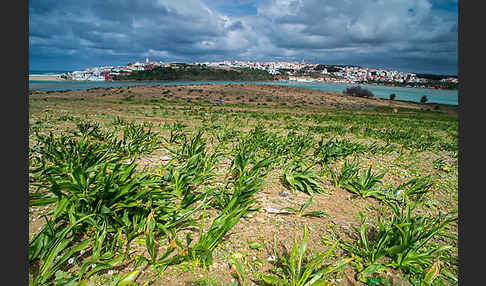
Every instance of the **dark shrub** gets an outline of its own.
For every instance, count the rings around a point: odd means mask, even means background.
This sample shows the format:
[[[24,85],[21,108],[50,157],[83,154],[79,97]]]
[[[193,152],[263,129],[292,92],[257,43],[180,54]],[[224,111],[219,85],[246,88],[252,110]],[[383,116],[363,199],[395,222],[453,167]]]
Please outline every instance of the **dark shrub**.
[[[427,96],[423,95],[425,96],[422,96],[422,98],[420,100],[421,103],[426,103],[428,101]]]
[[[359,97],[364,97],[369,98],[374,97],[373,93],[370,91],[366,89],[364,89],[359,86],[355,87],[347,88],[344,92],[345,95],[347,95]]]
[[[390,98],[389,96],[390,100],[394,100],[396,97],[397,96],[396,95],[394,93],[390,94]]]

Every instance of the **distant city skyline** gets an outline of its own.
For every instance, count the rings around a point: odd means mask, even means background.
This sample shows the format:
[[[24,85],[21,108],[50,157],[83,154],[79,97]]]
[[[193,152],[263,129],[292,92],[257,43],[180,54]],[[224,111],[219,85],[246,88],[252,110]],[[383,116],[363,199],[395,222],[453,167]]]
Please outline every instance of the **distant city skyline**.
[[[387,1],[365,0],[361,1],[275,0],[231,0],[137,1],[68,1],[29,0],[29,70],[78,70],[93,66],[120,65],[136,61],[144,62],[147,57],[153,60],[168,62],[241,61],[263,62],[280,61],[335,65],[350,65],[395,70],[404,72],[457,75],[458,56],[457,0],[399,0]]]

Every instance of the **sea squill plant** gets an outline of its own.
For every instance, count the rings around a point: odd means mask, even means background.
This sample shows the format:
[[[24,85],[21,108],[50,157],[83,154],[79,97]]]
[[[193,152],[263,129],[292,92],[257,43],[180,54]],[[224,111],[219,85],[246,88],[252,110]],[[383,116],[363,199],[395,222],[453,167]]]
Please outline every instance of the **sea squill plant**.
[[[323,189],[319,181],[319,177],[311,170],[312,166],[302,159],[297,159],[289,162],[284,168],[284,172],[281,180],[284,185],[288,185],[292,190],[298,190],[308,194],[312,196],[316,193],[322,193]]]
[[[343,185],[348,190],[364,198],[371,197],[379,198],[382,192],[378,189],[375,189],[376,186],[382,183],[382,179],[386,173],[386,172],[379,174],[375,174],[371,172],[371,165],[367,171],[363,171],[360,176],[351,177],[351,178],[348,182]]]
[[[346,160],[342,166],[339,172],[337,170],[335,171],[331,168],[329,168],[330,175],[333,182],[336,187],[341,187],[358,174],[359,170],[359,162],[358,160],[350,161]]]
[[[432,239],[440,235],[441,231],[453,222],[457,220],[456,211],[440,214],[435,218],[418,215],[412,213],[419,203],[418,201],[401,204],[396,201],[385,201],[392,213],[389,217],[382,214],[378,215],[378,228],[373,228],[373,232],[368,231],[368,223],[365,222],[365,217],[361,215],[361,225],[360,230],[356,230],[359,234],[359,239],[354,243],[343,243],[342,248],[351,254],[355,255],[360,258],[357,262],[359,272],[359,279],[364,282],[371,274],[383,271],[388,267],[399,269],[416,276],[423,277],[428,268],[432,266],[439,255],[452,247],[448,245],[438,245],[430,243]],[[385,256],[390,260],[382,260]]]
[[[325,260],[330,257],[332,253],[338,244],[337,240],[328,250],[313,257],[306,256],[308,241],[308,228],[305,224],[303,238],[301,242],[297,242],[297,233],[294,237],[294,243],[290,253],[284,253],[276,257],[275,268],[271,270],[272,274],[259,273],[262,282],[272,285],[295,286],[308,286],[327,285],[330,274],[342,271],[345,265],[352,261],[352,258],[345,258],[328,265],[323,265]]]

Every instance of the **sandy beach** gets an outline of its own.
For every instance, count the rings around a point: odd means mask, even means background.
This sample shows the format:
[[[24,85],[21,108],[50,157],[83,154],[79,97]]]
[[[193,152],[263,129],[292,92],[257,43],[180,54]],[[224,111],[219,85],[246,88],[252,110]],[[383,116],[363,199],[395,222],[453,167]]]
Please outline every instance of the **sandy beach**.
[[[29,80],[34,81],[61,81],[64,79],[61,79],[57,76],[35,76],[29,75]]]

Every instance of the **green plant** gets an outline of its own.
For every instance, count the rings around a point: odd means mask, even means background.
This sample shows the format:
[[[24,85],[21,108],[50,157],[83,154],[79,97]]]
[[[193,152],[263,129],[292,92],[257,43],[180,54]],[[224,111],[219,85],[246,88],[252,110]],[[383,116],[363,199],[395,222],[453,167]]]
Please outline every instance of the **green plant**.
[[[241,260],[237,257],[238,255],[233,254],[228,260],[228,261],[231,265],[233,265],[236,270],[236,272],[233,272],[232,275],[233,277],[238,278],[241,282],[239,283],[243,286],[247,286],[248,284],[246,278],[246,276],[247,274],[243,265],[240,261]],[[232,267],[233,270],[233,266]]]
[[[374,230],[370,233],[368,230],[368,225],[365,220],[365,216],[360,213],[361,225],[359,230],[355,229],[355,231],[359,233],[358,240],[353,244],[343,244],[342,248],[352,254],[356,255],[365,261],[359,268],[361,281],[370,274],[383,271],[385,267],[378,263],[379,259],[387,255],[391,230],[387,228],[382,218],[379,218],[378,223],[378,230]]]
[[[46,218],[47,223],[47,227],[43,228],[40,232],[29,244],[29,261],[39,260],[39,270],[29,276],[29,285],[45,285],[46,281],[57,271],[61,269],[61,266],[77,253],[89,247],[90,243],[94,238],[89,238],[76,244],[73,244],[74,237],[72,235],[72,230],[94,215],[87,215],[71,223],[71,225],[60,230],[55,230],[52,225],[52,221]]]
[[[201,153],[205,152],[206,146],[207,145],[206,141],[202,138],[203,133],[200,129],[195,135],[188,140],[187,137],[184,137],[184,141],[179,149],[175,150],[168,150],[176,156],[179,161],[182,161],[189,158]]]
[[[187,254],[186,259],[193,261],[195,265],[206,267],[212,264],[213,260],[212,255],[213,250],[220,244],[223,238],[233,227],[239,220],[243,216],[249,212],[254,210],[257,201],[251,197],[263,187],[263,180],[269,170],[267,169],[271,162],[270,160],[265,160],[255,161],[253,155],[247,154],[242,150],[236,154],[232,164],[231,171],[233,178],[228,182],[227,186],[232,185],[234,191],[230,197],[224,198],[221,201],[224,207],[216,218],[212,222],[208,231],[203,234],[202,232],[205,222],[205,210],[203,213],[203,218],[199,227],[200,231],[198,239],[192,248],[189,245],[191,240],[187,239],[186,250]]]
[[[120,125],[122,126],[127,124],[128,122],[124,119],[120,117],[117,115],[114,119],[112,123],[111,124],[115,126]]]
[[[324,138],[321,138],[316,147],[314,151],[314,155],[317,159],[317,162],[321,164],[327,164],[331,162],[339,159],[344,158],[349,155],[363,153],[367,151],[372,150],[374,146],[369,147],[358,143],[354,143],[346,139],[339,140],[337,139],[331,139],[324,143]]]
[[[433,165],[434,169],[441,170],[445,172],[450,172],[451,170],[450,166],[446,163],[444,159],[440,158],[435,160],[434,159]]]
[[[164,139],[166,142],[171,144],[176,143],[180,143],[180,141],[185,139],[185,137],[184,128],[187,126],[182,123],[178,122],[174,122],[172,125],[166,124],[165,127],[169,130],[170,134],[169,135],[169,139]]]
[[[291,130],[284,139],[280,145],[286,149],[285,155],[286,153],[291,158],[307,153],[307,151],[311,149],[314,144],[315,144],[313,136],[309,134],[299,134]]]
[[[294,236],[294,243],[290,253],[286,253],[276,258],[275,267],[277,268],[272,270],[273,274],[265,274],[261,273],[260,277],[263,282],[273,285],[288,285],[297,286],[326,285],[329,274],[342,271],[345,265],[350,262],[353,258],[345,258],[327,266],[323,266],[324,260],[329,257],[339,242],[337,241],[325,252],[310,258],[305,256],[307,248],[308,233],[307,226],[305,224],[303,238],[300,244],[297,240],[297,235]]]
[[[233,193],[225,192],[221,193],[223,197],[212,196],[217,199],[224,208],[229,211],[236,207],[240,208],[251,205],[256,205],[257,201],[253,197],[265,184],[264,180],[269,171],[272,161],[268,159],[257,160],[254,152],[248,154],[245,148],[241,148],[235,155],[230,168],[231,177],[226,184],[226,189],[232,185]],[[249,211],[257,211],[253,208],[249,208]]]
[[[360,167],[359,166],[359,161],[355,160],[355,161],[350,162],[346,160],[342,166],[341,169],[339,173],[330,168],[329,169],[332,181],[333,181],[335,186],[339,188],[346,184],[351,179],[356,176],[359,171]]]
[[[389,255],[392,260],[391,266],[395,268],[399,268],[411,273],[423,273],[423,267],[428,267],[432,265],[433,254],[442,252],[450,248],[450,246],[435,246],[427,243],[445,227],[457,219],[455,215],[456,211],[452,211],[444,214],[439,214],[436,218],[431,218],[411,214],[418,204],[418,202],[407,204],[403,206],[393,202],[385,202],[393,212],[393,215],[390,222],[391,234]]]
[[[169,233],[188,225],[193,225],[194,219],[189,217],[208,202],[205,201],[206,193],[195,195],[188,192],[180,201],[179,194],[169,183],[159,176],[136,173],[135,158],[127,165],[122,158],[110,155],[105,145],[100,145],[85,136],[82,140],[59,140],[48,136],[41,154],[46,154],[45,162],[54,162],[64,159],[68,160],[63,164],[51,165],[43,170],[44,182],[41,186],[48,191],[32,194],[29,203],[32,207],[53,204],[55,208],[50,215],[50,218],[37,235],[29,242],[29,262],[39,261],[45,267],[32,281],[44,281],[52,275],[57,266],[45,269],[52,261],[50,252],[62,253],[68,246],[75,250],[82,246],[91,248],[91,255],[82,261],[78,280],[85,280],[98,271],[114,267],[123,260],[129,249],[123,254],[122,244],[129,245],[133,239],[145,233],[145,245],[150,257],[148,264],[163,265],[173,261],[167,257],[173,249],[169,249],[159,258],[157,257],[155,237]],[[197,169],[203,173],[211,171],[205,167],[206,160],[188,160],[188,162],[203,164],[203,169]],[[50,146],[60,142],[69,142],[63,146]],[[84,235],[91,235],[91,239],[83,240]],[[65,235],[58,239],[67,229],[71,232]],[[202,200],[200,205],[195,204]]]
[[[200,229],[201,231],[198,240],[193,247],[188,249],[188,258],[193,261],[197,265],[207,267],[213,263],[212,252],[221,242],[226,233],[232,229],[242,216],[248,212],[249,205],[245,207],[232,208],[225,208],[213,221],[208,231],[204,234],[202,234],[202,229],[204,225],[204,217],[201,223]]]
[[[139,274],[141,270],[135,270],[121,275],[119,274],[115,274],[112,278],[111,276],[109,281],[107,281],[100,286],[129,286],[127,285],[139,286],[138,282],[133,282],[137,277]],[[76,284],[76,286],[84,286],[89,285],[91,284],[83,283],[78,283],[80,284]],[[150,281],[145,282],[142,286],[146,286],[150,285]]]
[[[182,198],[183,205],[188,201],[195,197],[196,189],[197,188],[203,185],[215,176],[214,170],[217,166],[218,158],[222,155],[218,152],[215,152],[210,155],[204,150],[199,151],[201,152],[195,154],[179,163],[178,167],[174,162],[170,162],[161,168],[157,175],[163,177],[169,188],[171,188],[179,198]]]
[[[381,180],[385,174],[385,172],[378,174],[373,174],[371,171],[371,165],[367,171],[363,171],[360,176],[352,177],[348,182],[344,184],[344,187],[350,191],[364,198],[371,197],[379,198],[381,191],[373,188],[378,184],[380,184],[383,182]]]
[[[45,135],[34,133],[38,143],[32,156],[35,162],[31,162],[36,166],[31,171],[39,181],[53,180],[68,173],[72,173],[75,169],[86,170],[90,170],[104,162],[108,163],[120,160],[119,156],[113,152],[107,145],[93,140],[88,135],[78,138],[63,135],[55,136],[52,133]]]
[[[381,214],[378,219],[378,228],[368,233],[368,227],[363,215],[361,218],[361,228],[359,231],[359,238],[354,245],[346,243],[341,247],[350,253],[359,256],[362,261],[358,261],[359,279],[364,282],[371,274],[383,271],[387,267],[391,267],[402,270],[415,276],[424,277],[426,268],[431,267],[436,256],[450,248],[448,245],[437,245],[429,242],[435,237],[440,235],[440,231],[458,218],[453,215],[457,212],[454,211],[431,218],[411,214],[419,202],[402,205],[395,201],[390,202],[386,201],[386,205],[392,210],[392,215],[388,218]],[[390,260],[381,260],[385,256]]]
[[[299,217],[311,216],[314,217],[322,217],[327,214],[326,213],[325,211],[318,211],[304,212],[312,203],[312,201],[313,197],[311,196],[297,211],[296,209],[289,207],[285,207],[281,209],[284,211],[286,211]]]
[[[424,177],[417,177],[413,178],[406,182],[384,193],[382,196],[383,199],[390,201],[390,200],[395,201],[401,204],[406,204],[407,200],[423,201],[423,200],[429,191],[432,186],[432,180],[430,176]]]
[[[108,133],[103,132],[100,127],[100,124],[96,122],[86,121],[80,121],[76,123],[76,125],[80,133],[85,136],[90,136],[94,138],[102,141],[107,139],[111,137]]]
[[[147,154],[150,153],[160,147],[161,141],[158,136],[158,132],[152,132],[152,124],[138,124],[130,122],[123,127],[122,132],[122,137],[121,141],[116,138],[111,139],[110,143],[111,151],[119,153],[122,155]]]
[[[300,159],[298,160],[293,160],[285,166],[283,175],[281,179],[283,185],[288,185],[290,189],[294,190],[298,190],[306,193],[312,196],[316,193],[323,193],[323,188],[319,183],[319,179],[317,175],[312,171],[312,165],[306,166],[307,164],[304,160]]]

